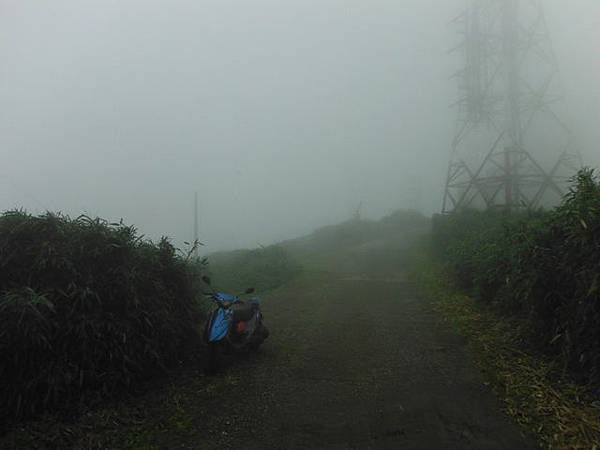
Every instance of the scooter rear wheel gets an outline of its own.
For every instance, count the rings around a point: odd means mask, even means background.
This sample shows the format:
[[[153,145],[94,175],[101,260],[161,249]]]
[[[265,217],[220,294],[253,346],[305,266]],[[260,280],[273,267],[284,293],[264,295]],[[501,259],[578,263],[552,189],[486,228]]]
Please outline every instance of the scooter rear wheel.
[[[249,346],[251,350],[257,351],[261,344],[262,345],[265,339],[269,336],[269,332],[267,328],[265,326],[261,324],[260,328],[256,331],[256,338]]]
[[[261,324],[261,328],[260,330],[262,335],[262,339],[263,341],[267,339],[269,336],[269,332],[268,328],[264,325]]]

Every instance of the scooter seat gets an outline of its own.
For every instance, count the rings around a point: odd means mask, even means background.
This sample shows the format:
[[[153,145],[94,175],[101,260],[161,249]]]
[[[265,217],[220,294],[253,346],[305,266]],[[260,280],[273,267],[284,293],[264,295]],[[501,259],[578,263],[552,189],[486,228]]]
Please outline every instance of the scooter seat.
[[[247,321],[251,320],[253,316],[254,312],[254,308],[251,306],[244,306],[242,307],[233,309],[232,319],[234,322]]]

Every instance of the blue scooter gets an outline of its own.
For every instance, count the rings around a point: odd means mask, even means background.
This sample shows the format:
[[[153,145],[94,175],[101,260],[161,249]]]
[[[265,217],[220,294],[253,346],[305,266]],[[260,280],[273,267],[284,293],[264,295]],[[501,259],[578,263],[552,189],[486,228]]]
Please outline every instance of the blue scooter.
[[[247,289],[243,294],[233,295],[215,291],[211,286],[211,278],[204,276],[203,280],[212,291],[205,294],[215,302],[216,306],[209,316],[207,320],[204,332],[204,339],[209,348],[208,369],[209,374],[219,372],[222,353],[230,354],[235,351],[257,350],[270,333],[263,322],[263,317],[260,307],[260,301],[257,297],[246,301],[242,300],[240,296],[254,293],[254,288]]]

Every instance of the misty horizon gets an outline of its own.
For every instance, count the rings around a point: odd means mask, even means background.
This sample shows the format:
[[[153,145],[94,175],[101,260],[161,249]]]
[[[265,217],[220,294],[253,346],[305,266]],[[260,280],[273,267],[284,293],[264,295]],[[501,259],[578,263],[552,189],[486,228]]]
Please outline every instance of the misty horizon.
[[[153,239],[167,234],[178,244],[193,238],[193,192],[199,192],[200,238],[209,251],[264,245],[306,234],[315,228],[349,219],[361,203],[364,217],[376,219],[399,209],[415,208],[426,214],[439,213],[456,115],[450,105],[457,100],[456,82],[450,78],[463,61],[449,51],[457,42],[456,30],[449,23],[464,7],[463,1],[338,1],[240,2],[206,1],[142,2],[56,1],[46,5],[30,1],[0,0],[0,54],[4,63],[0,71],[0,143],[5,160],[0,170],[0,209],[22,207],[32,212],[59,211],[74,216],[84,213],[113,221],[122,219]],[[560,66],[572,130],[579,139],[585,165],[598,166],[600,93],[600,4],[591,0],[566,2],[548,0],[545,13]]]

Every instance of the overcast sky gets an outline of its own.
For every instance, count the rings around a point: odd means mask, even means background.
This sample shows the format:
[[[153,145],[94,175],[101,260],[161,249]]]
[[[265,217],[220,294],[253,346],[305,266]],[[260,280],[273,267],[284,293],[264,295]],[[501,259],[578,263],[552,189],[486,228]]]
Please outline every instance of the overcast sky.
[[[166,234],[181,242],[192,237],[194,191],[199,191],[201,238],[212,249],[255,246],[306,233],[315,227],[349,218],[362,201],[365,215],[375,218],[399,208],[417,206],[429,213],[439,210],[456,113],[448,106],[456,100],[456,82],[448,78],[462,62],[447,51],[456,43],[456,30],[447,24],[465,4],[457,0],[0,0],[0,209],[22,206],[33,212],[58,209],[74,216],[83,213],[136,224],[142,232],[154,238]],[[574,128],[581,136],[586,163],[600,164],[600,3],[596,0],[547,0],[547,17],[560,63]]]

